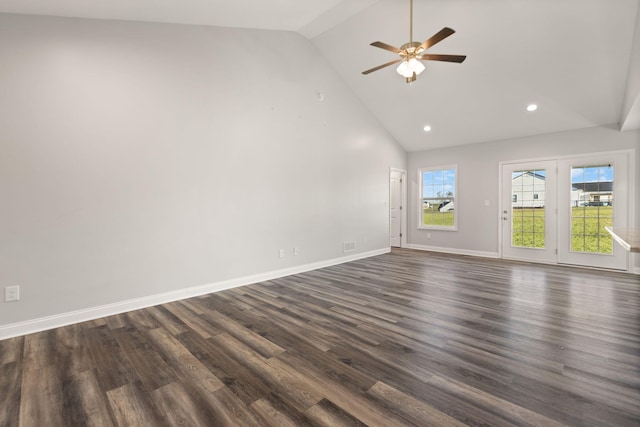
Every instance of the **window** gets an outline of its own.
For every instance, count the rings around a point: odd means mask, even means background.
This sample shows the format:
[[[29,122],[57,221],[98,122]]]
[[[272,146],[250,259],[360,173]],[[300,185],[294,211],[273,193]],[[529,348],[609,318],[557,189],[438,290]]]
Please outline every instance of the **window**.
[[[448,166],[446,167],[425,168],[418,171],[419,175],[419,221],[418,228],[426,228],[430,229],[435,228],[441,229],[456,230],[456,203],[455,199],[457,190],[456,185],[457,166]]]

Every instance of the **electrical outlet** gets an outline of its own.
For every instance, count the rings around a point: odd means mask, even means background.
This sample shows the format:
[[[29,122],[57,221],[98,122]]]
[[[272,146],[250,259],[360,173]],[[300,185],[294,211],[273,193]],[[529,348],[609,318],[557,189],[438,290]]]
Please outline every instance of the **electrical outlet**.
[[[299,248],[295,247],[293,250],[293,252],[294,256],[298,256],[299,254]]]
[[[431,239],[431,233],[427,233],[427,239]]]
[[[19,301],[20,297],[20,287],[16,285],[17,286],[11,286],[5,287],[5,302]]]
[[[280,249],[279,253],[279,257],[282,258],[286,257],[285,256],[285,251],[284,249]]]
[[[344,242],[343,245],[343,252],[348,252],[355,251],[356,247],[356,242],[352,241],[348,242]]]

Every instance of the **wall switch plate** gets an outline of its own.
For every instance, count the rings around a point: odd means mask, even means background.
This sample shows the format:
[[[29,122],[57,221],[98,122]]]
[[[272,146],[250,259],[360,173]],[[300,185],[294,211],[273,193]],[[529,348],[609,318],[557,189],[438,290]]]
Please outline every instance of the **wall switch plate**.
[[[285,252],[284,249],[280,249],[279,253],[279,257],[282,258],[286,257],[285,256]]]
[[[5,287],[5,302],[19,301],[20,297],[20,287],[18,286],[7,286],[9,287]]]

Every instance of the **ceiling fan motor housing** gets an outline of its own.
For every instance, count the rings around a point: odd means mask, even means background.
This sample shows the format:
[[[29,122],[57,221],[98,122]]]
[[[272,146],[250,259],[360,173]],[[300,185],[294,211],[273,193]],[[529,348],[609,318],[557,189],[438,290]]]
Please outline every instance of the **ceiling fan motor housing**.
[[[402,51],[406,51],[410,53],[413,53],[417,55],[421,53],[424,49],[419,47],[423,44],[422,43],[415,41],[403,44],[400,48]]]

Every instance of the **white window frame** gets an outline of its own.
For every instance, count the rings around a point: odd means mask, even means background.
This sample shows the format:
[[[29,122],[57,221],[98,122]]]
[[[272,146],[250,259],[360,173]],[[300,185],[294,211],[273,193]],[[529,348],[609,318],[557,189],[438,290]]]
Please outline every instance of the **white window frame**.
[[[452,231],[457,231],[458,221],[458,174],[457,164],[450,165],[427,167],[418,169],[418,216],[417,215],[418,223],[417,229]],[[425,172],[442,171],[445,170],[453,170],[455,175],[454,189],[453,194],[454,204],[453,214],[454,222],[452,226],[445,225],[423,224],[423,175]]]

